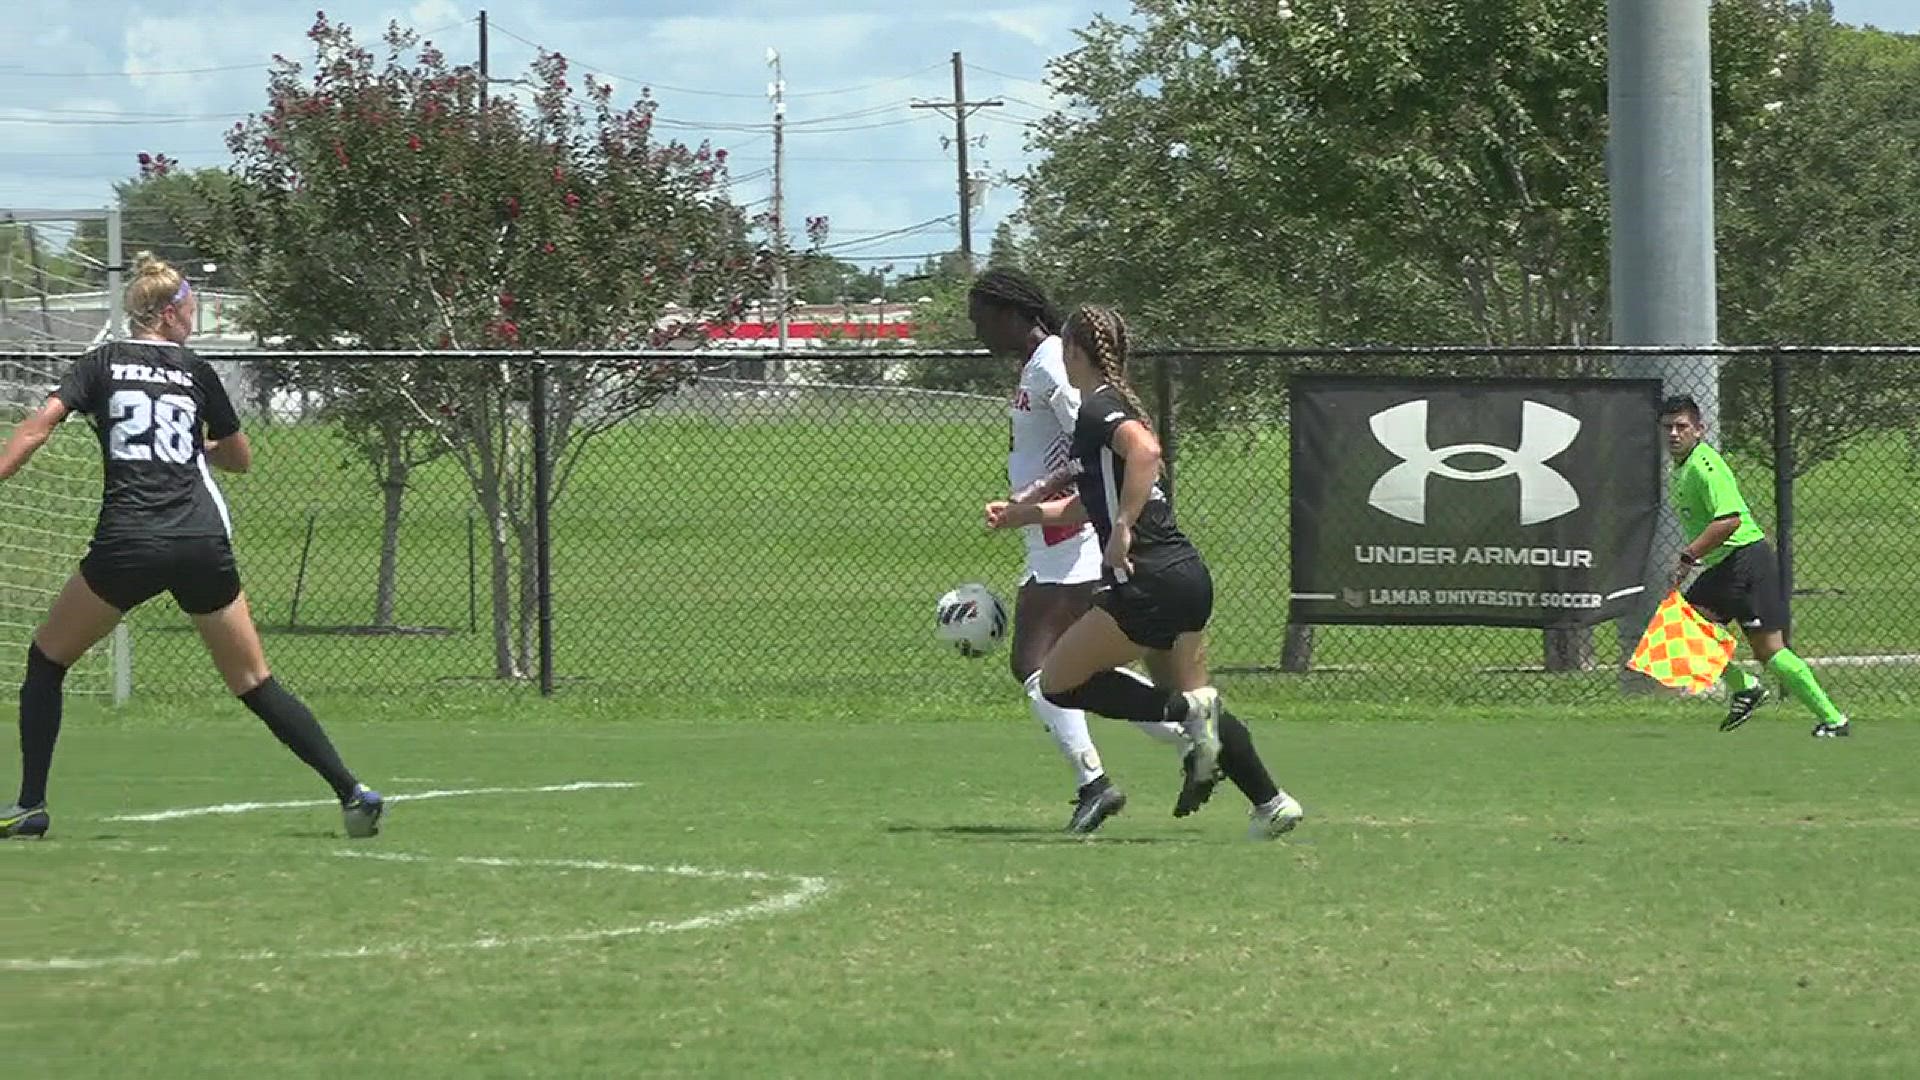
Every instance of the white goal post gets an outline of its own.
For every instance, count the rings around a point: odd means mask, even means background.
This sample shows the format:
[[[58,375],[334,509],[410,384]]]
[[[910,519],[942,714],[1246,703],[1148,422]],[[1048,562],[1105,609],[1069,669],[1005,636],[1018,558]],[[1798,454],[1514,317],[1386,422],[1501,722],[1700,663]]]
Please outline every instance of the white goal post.
[[[122,220],[120,209],[0,209],[0,434],[41,404],[62,376],[69,357],[124,333]],[[22,662],[33,631],[85,551],[94,523],[101,486],[98,447],[83,424],[64,424],[28,466],[0,488],[0,672]],[[66,686],[74,693],[109,696],[117,704],[127,701],[132,689],[131,637],[123,622],[109,640],[73,666]],[[105,222],[105,250],[99,256],[77,246],[82,223]]]

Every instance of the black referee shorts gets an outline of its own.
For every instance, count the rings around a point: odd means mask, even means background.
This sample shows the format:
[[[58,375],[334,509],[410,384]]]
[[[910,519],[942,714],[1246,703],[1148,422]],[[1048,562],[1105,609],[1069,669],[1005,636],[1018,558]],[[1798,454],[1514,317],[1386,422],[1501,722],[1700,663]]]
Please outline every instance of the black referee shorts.
[[[1131,642],[1155,650],[1170,650],[1179,634],[1202,631],[1210,620],[1213,604],[1213,583],[1204,559],[1193,557],[1159,568],[1138,568],[1125,582],[1104,584],[1094,595],[1094,604],[1111,614]]]
[[[1776,554],[1767,541],[1762,540],[1734,549],[1720,562],[1702,572],[1685,592],[1686,602],[1724,621],[1734,621],[1746,630],[1785,630],[1788,624],[1789,608],[1780,588]]]
[[[225,608],[241,594],[241,584],[230,541],[224,537],[185,537],[177,538],[95,540],[80,565],[81,576],[96,595],[124,613],[164,591],[170,593],[182,609],[190,615],[212,614]]]

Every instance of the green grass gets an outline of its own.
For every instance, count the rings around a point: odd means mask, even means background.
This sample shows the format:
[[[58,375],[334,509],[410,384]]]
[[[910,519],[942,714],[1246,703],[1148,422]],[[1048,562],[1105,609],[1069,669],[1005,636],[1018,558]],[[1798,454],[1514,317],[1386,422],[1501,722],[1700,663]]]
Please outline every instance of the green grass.
[[[0,959],[197,957],[162,966],[5,972],[11,1006],[0,1019],[9,1071],[52,1078],[144,1076],[743,1076],[1372,1075],[1899,1076],[1919,1071],[1915,830],[1920,827],[1920,712],[1897,712],[1845,743],[1810,740],[1799,712],[1772,708],[1735,736],[1715,733],[1712,709],[1655,703],[1583,711],[1296,706],[1244,679],[1227,684],[1277,771],[1312,816],[1286,843],[1247,843],[1239,797],[1226,787],[1200,816],[1171,819],[1176,767],[1168,752],[1112,724],[1097,729],[1110,767],[1134,801],[1091,842],[1062,838],[1068,781],[1047,742],[1006,692],[973,707],[852,690],[834,703],[753,696],[695,711],[678,702],[577,693],[562,701],[483,692],[316,701],[350,760],[390,791],[625,780],[631,790],[399,803],[381,838],[349,846],[332,811],[315,807],[147,824],[106,821],[115,814],[230,801],[316,798],[318,786],[235,706],[207,700],[73,711],[55,776],[56,838],[0,847]],[[558,859],[825,878],[829,891],[806,906],[724,925],[589,941],[517,943],[517,939],[695,919],[795,889],[794,877],[748,880],[541,866]],[[343,851],[419,856],[421,863],[340,858]],[[364,947],[378,954],[357,960],[318,955]]]

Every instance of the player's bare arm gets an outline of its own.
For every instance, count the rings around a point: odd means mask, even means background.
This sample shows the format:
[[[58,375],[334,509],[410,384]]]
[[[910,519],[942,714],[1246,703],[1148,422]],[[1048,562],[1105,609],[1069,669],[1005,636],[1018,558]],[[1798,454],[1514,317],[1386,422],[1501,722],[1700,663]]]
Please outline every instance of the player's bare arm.
[[[48,440],[54,430],[66,417],[68,410],[64,402],[56,398],[49,398],[39,410],[21,420],[14,428],[4,448],[0,450],[0,482],[10,478],[31,459]]]

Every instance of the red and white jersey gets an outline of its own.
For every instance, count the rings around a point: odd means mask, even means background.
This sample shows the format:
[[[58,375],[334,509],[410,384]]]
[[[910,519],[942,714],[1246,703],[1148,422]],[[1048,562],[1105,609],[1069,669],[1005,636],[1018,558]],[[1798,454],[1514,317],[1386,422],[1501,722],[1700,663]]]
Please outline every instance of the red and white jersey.
[[[1066,380],[1062,340],[1050,335],[1036,347],[1022,370],[1010,407],[1010,435],[1008,474],[1010,490],[1016,492],[1048,475],[1070,460],[1072,436],[1077,422],[1080,394]]]
[[[1062,340],[1050,335],[1036,347],[1022,370],[1010,407],[1009,486],[1014,493],[1047,476],[1071,460],[1072,436],[1077,423],[1081,394],[1067,381]],[[1099,552],[1089,525],[1058,527],[1029,526],[1024,529],[1030,570],[1049,583],[1066,583],[1098,576]],[[1081,566],[1091,557],[1091,566]]]

